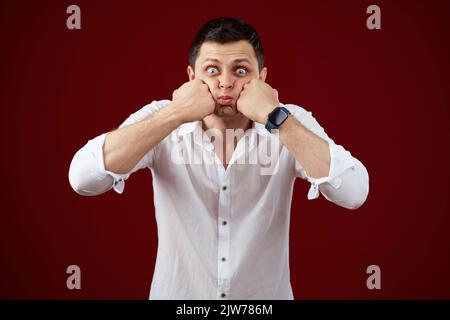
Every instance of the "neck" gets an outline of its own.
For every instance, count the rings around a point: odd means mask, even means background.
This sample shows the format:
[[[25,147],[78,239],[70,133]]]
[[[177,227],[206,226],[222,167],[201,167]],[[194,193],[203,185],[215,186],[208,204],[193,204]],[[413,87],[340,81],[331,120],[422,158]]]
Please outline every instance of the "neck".
[[[252,121],[240,113],[237,113],[235,116],[227,118],[218,116],[214,114],[209,115],[202,120],[202,128],[206,131],[210,129],[215,129],[219,130],[222,134],[223,139],[214,139],[213,145],[215,149],[221,151],[218,156],[226,169],[238,142],[241,137],[242,136],[238,136],[236,140],[234,137],[231,141],[225,136],[226,132],[226,129],[241,129],[244,131],[252,127]]]
[[[226,129],[241,129],[245,131],[252,127],[252,121],[240,113],[237,113],[235,116],[227,118],[228,117],[220,117],[214,114],[209,115],[202,120],[202,127],[204,130],[213,129],[217,129],[224,133]]]

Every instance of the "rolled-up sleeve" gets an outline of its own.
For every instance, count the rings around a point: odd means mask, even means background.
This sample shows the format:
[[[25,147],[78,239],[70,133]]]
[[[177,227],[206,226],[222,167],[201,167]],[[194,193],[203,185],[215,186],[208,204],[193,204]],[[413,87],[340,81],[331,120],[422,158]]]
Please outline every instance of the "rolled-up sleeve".
[[[328,200],[340,206],[350,209],[357,209],[366,201],[369,190],[369,178],[367,170],[364,165],[342,146],[335,143],[325,132],[310,112],[308,112],[302,108],[294,105],[286,105],[297,120],[308,129],[323,139],[328,142],[330,157],[330,168],[328,176],[320,178],[314,178],[310,177],[299,161],[294,159],[295,167],[295,175],[310,182],[310,188],[308,194],[308,199],[314,199],[318,198],[320,193]]]
[[[69,182],[74,191],[81,195],[90,196],[98,195],[106,192],[112,188],[119,194],[123,193],[126,181],[130,175],[139,170],[146,167],[152,167],[155,154],[157,147],[149,151],[136,165],[131,171],[124,174],[119,174],[106,170],[104,165],[103,148],[107,133],[104,133],[90,140],[80,149],[75,154],[71,162],[69,170]],[[131,115],[121,124],[119,128],[127,126],[142,120],[166,105],[171,101],[165,100],[155,101],[139,110]]]

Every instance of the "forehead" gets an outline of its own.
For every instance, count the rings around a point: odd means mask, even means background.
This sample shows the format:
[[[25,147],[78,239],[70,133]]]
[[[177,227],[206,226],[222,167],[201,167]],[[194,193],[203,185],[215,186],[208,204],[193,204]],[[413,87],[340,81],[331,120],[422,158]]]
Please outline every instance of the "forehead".
[[[250,63],[257,63],[257,59],[253,47],[248,41],[242,40],[240,41],[223,44],[212,42],[204,42],[200,48],[197,60],[200,64],[204,63],[206,59],[216,59],[223,63],[226,63],[238,59],[246,59],[250,61]]]

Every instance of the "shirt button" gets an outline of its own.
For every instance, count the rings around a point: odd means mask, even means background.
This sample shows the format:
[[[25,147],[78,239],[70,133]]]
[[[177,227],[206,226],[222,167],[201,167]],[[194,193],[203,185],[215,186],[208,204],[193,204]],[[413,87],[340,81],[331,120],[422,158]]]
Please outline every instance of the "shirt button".
[[[228,190],[227,189],[227,186],[223,186],[222,189],[224,191]]]
[[[220,259],[224,262],[227,260],[225,259],[227,258],[223,257]]]
[[[221,293],[221,298],[225,298],[226,296],[226,294],[225,293]]]
[[[222,224],[222,225],[226,226],[224,225],[227,225],[227,221],[223,221]]]

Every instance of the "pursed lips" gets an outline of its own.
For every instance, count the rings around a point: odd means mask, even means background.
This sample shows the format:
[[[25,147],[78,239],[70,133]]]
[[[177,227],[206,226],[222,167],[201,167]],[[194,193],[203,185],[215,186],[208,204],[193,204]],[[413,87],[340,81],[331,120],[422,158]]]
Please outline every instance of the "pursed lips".
[[[233,101],[233,97],[229,96],[227,96],[223,95],[225,96],[221,96],[218,98],[218,102],[222,104],[227,104],[232,102]]]

